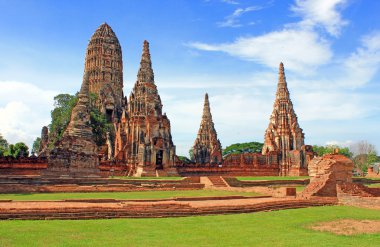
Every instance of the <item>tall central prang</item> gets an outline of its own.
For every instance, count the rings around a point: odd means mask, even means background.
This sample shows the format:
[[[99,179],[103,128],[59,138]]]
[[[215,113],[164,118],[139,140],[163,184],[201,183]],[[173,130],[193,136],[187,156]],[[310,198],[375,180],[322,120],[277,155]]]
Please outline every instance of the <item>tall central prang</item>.
[[[95,31],[90,40],[87,48],[85,60],[85,67],[84,71],[89,74],[89,93],[94,93],[97,97],[97,105],[100,111],[105,114],[110,122],[116,122],[121,116],[123,100],[123,75],[122,52],[119,41],[111,27],[106,23],[104,23]]]

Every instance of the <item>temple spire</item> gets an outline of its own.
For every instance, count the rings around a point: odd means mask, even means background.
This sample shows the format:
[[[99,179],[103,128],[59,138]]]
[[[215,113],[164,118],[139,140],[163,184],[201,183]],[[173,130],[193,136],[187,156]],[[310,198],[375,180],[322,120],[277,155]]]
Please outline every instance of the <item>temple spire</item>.
[[[289,96],[289,92],[287,86],[286,77],[285,75],[284,64],[281,62],[279,66],[278,78],[278,82],[276,95],[276,99],[278,100],[282,100],[282,99],[286,100],[290,98]]]
[[[222,162],[222,150],[220,142],[217,137],[217,135],[212,118],[209,101],[208,95],[206,92],[205,96],[204,101],[203,113],[201,122],[197,137],[192,148],[193,156],[194,161],[198,164],[218,164]]]
[[[211,114],[209,100],[207,92],[205,95],[204,101],[203,114],[202,119],[211,119],[212,122],[212,118]]]
[[[288,153],[293,150],[301,150],[301,148],[304,144],[304,135],[302,130],[299,126],[297,119],[289,93],[287,86],[283,63],[280,63],[279,70],[279,78],[276,95],[273,108],[268,127],[265,133],[264,144],[262,151],[264,155],[272,151],[278,152],[281,156],[281,168],[280,175],[286,175],[288,171],[286,165],[289,161]]]
[[[149,48],[149,42],[145,40],[143,46],[143,48],[141,60],[137,78],[138,82],[143,83],[154,83],[154,74],[153,72],[151,58]]]

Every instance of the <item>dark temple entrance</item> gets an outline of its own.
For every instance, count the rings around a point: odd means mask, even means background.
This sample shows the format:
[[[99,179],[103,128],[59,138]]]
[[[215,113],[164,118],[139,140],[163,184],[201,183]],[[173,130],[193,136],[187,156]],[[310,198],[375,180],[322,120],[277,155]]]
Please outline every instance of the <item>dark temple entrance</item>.
[[[158,150],[156,154],[156,169],[163,169],[163,163],[162,165],[163,157],[163,152],[162,150]]]
[[[108,122],[112,122],[113,110],[111,109],[106,109],[106,117]]]

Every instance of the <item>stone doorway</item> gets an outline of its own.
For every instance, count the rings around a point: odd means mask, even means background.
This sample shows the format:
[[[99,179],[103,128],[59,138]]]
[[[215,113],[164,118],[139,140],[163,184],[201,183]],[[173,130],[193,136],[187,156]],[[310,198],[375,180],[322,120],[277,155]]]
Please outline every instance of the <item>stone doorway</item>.
[[[113,112],[113,110],[111,109],[106,109],[106,117],[108,122],[112,122]]]
[[[157,171],[159,169],[163,169],[163,163],[162,165],[163,157],[163,152],[162,150],[158,150],[156,154],[156,167]]]

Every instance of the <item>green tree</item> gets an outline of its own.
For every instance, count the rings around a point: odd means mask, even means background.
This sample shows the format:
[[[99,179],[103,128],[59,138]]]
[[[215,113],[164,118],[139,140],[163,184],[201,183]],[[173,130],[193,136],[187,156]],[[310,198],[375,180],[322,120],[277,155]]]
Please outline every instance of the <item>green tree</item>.
[[[264,144],[259,142],[248,142],[246,143],[241,143],[231,144],[231,145],[226,147],[223,151],[223,156],[228,155],[226,154],[231,154],[250,153],[260,153],[262,150]]]
[[[353,155],[349,148],[347,147],[343,147],[336,145],[330,145],[322,146],[314,145],[312,150],[318,154],[318,156],[322,156],[326,154],[331,154],[335,152],[333,151],[337,149],[339,150],[338,153],[343,155],[349,158],[351,158]]]
[[[78,99],[77,95],[64,94],[60,94],[54,97],[54,108],[51,113],[51,123],[49,126],[49,144],[52,145],[57,141],[61,140],[63,133],[69,123],[72,111]]]
[[[29,155],[29,148],[25,143],[21,142],[14,144],[14,153],[13,157],[17,158],[24,157],[28,157]]]
[[[39,137],[37,137],[33,143],[32,150],[32,152],[37,153],[37,155],[40,149],[41,142],[41,138]]]
[[[194,152],[193,154],[194,149],[192,147],[189,151],[189,156],[191,161],[194,161]]]
[[[355,164],[355,166],[361,170],[363,172],[367,172],[368,168],[369,167],[374,163],[380,161],[379,157],[377,155],[376,146],[372,144],[367,141],[363,140],[355,143],[350,146],[353,151],[355,155],[353,160]]]
[[[14,144],[10,144],[7,150],[4,154],[4,156],[9,157],[19,158],[24,157],[28,157],[29,155],[29,148],[25,143],[21,142]]]
[[[92,128],[94,140],[97,145],[101,146],[105,144],[107,137],[106,135],[108,131],[109,132],[111,137],[113,136],[113,125],[107,121],[105,114],[101,113],[97,107],[96,108],[96,103],[98,98],[96,94],[92,93],[89,94],[90,104],[90,124]]]
[[[78,98],[77,95],[60,94],[53,98],[55,99],[54,107],[55,107],[51,113],[52,122],[49,126],[49,146],[51,147],[58,141],[62,139],[63,133],[70,121],[72,111],[77,102]],[[106,141],[106,133],[110,131],[112,137],[114,129],[112,123],[108,123],[106,116],[102,113],[99,110],[96,106],[96,103],[98,98],[96,94],[90,92],[89,96],[90,106],[90,124],[92,128],[94,140],[98,146],[104,145]]]
[[[9,145],[6,139],[0,134],[0,157],[3,157],[8,148]]]

